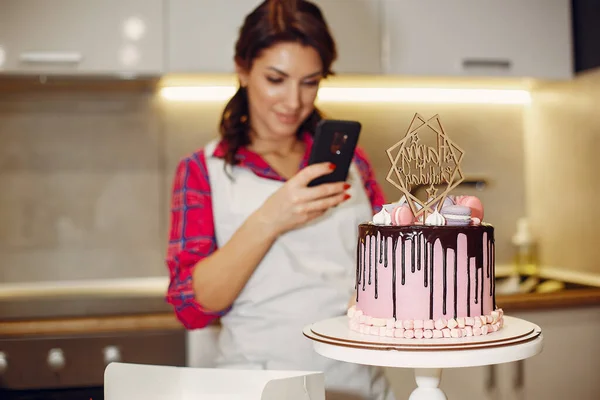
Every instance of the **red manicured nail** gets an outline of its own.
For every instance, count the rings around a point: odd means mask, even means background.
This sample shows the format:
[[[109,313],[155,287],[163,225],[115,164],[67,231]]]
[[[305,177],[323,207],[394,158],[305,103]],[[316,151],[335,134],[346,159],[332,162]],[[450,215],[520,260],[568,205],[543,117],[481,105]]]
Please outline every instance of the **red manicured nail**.
[[[345,183],[343,187],[344,190],[346,190],[350,188],[351,186],[350,184],[346,183]]]
[[[343,198],[344,201],[350,198],[351,196],[348,194],[344,194],[344,200]]]
[[[336,167],[335,164],[331,163],[329,165],[329,169],[331,170],[335,170]]]

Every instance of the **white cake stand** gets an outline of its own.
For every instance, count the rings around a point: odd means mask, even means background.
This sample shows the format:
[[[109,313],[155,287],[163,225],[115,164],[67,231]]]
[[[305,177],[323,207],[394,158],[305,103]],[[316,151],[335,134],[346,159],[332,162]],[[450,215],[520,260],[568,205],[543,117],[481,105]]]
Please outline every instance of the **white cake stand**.
[[[321,321],[305,327],[303,331],[304,335],[313,341],[314,351],[325,357],[351,363],[398,368],[413,368],[417,386],[410,396],[408,400],[447,400],[446,396],[439,386],[443,368],[480,366],[510,362],[525,359],[536,355],[543,350],[543,338],[540,327],[527,321],[505,315],[503,328],[487,335],[458,338],[432,339],[412,339],[394,338],[366,335],[350,330],[347,316],[338,317]]]

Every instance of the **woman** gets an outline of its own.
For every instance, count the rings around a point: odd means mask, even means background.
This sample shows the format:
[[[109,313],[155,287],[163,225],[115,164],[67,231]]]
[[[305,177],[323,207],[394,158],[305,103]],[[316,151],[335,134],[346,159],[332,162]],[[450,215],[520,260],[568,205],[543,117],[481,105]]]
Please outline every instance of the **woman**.
[[[308,370],[324,370],[328,398],[379,399],[392,398],[380,370],[324,358],[313,351],[309,340],[303,337],[302,328],[310,323],[344,314],[353,296],[356,235],[358,224],[370,219],[385,201],[363,152],[358,148],[347,183],[335,183],[306,187],[310,180],[332,172],[328,163],[306,166],[316,124],[321,118],[314,105],[320,80],[328,76],[336,54],[335,44],[319,9],[308,1],[268,0],[246,17],[235,47],[235,61],[240,87],[225,108],[220,127],[221,138],[182,160],[176,172],[172,204],[170,242],[167,260],[171,279],[167,300],[174,306],[177,316],[188,329],[202,328],[220,316],[222,326],[218,346],[218,365],[222,368]]]

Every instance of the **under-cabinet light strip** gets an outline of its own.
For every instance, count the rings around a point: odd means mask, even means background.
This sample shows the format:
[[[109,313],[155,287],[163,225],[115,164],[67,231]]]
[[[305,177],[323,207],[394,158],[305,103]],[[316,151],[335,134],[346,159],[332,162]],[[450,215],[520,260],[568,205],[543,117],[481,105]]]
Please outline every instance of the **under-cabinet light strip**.
[[[386,88],[364,87],[320,87],[317,101],[326,102],[354,102],[363,103],[368,102],[375,103],[379,102],[388,103],[400,102],[407,103],[458,103],[503,104],[528,104],[530,100],[530,94],[527,90],[511,89],[471,89],[449,88],[398,88],[390,87]],[[160,89],[161,97],[168,101],[199,102],[226,101],[236,92],[235,86],[167,86]]]

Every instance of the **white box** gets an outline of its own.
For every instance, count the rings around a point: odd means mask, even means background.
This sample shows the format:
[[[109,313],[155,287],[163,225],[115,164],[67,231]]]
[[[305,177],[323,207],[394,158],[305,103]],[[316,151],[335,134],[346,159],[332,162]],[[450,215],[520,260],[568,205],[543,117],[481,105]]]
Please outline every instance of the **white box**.
[[[324,377],[323,372],[303,371],[280,371],[197,368],[118,363],[114,362],[106,367],[104,379],[104,400],[130,400],[134,399],[153,400],[182,400],[195,399],[219,400],[250,399],[273,400],[325,400]]]

